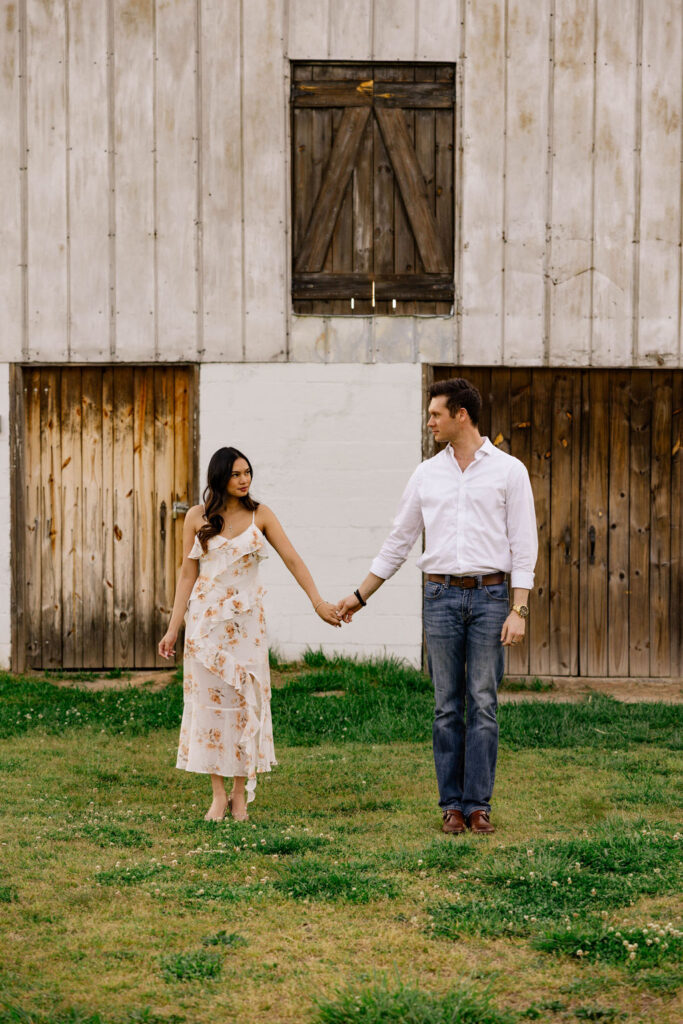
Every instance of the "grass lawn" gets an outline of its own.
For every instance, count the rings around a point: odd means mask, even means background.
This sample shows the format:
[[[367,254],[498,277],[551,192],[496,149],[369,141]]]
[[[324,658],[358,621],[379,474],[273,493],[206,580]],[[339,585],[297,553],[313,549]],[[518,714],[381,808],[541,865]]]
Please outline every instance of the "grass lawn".
[[[604,697],[577,704],[525,703],[500,707],[501,745],[493,817],[499,831],[492,838],[442,836],[430,745],[432,703],[428,679],[392,662],[359,664],[310,654],[303,672],[287,672],[288,685],[274,694],[273,713],[279,767],[259,781],[249,823],[209,824],[201,820],[209,800],[209,780],[174,770],[182,692],[178,681],[163,690],[129,689],[99,692],[0,675],[0,768],[4,787],[0,815],[0,913],[4,950],[0,965],[0,1024],[126,1024],[134,1022],[259,1022],[461,1024],[510,1024],[517,1021],[621,1021],[672,1024],[681,1020],[683,933],[681,918],[681,708],[657,704],[622,705]]]

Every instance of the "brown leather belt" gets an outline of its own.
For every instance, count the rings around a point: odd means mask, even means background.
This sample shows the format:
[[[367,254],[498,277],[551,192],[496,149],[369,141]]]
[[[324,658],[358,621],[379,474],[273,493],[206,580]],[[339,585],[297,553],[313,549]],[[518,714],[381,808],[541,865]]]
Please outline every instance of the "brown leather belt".
[[[476,587],[478,582],[479,577],[471,576],[450,576],[450,586],[456,586],[467,589]],[[499,572],[481,576],[481,584],[485,586],[499,584],[505,582],[506,578],[506,574],[502,572]],[[446,576],[439,574],[425,574],[428,581],[444,584],[446,581]]]

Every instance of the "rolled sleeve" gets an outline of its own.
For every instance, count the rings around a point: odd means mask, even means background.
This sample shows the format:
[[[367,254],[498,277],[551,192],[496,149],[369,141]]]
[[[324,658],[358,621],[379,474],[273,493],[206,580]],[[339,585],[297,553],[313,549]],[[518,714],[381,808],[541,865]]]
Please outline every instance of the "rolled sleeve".
[[[411,477],[403,493],[391,532],[371,565],[371,572],[379,578],[386,580],[392,577],[401,566],[408,556],[423,528],[423,519],[418,488],[418,478],[421,467],[418,468]]]
[[[521,462],[515,460],[515,464],[509,478],[506,498],[507,516],[507,529],[512,561],[510,577],[510,585],[512,589],[517,588],[532,590],[534,585],[534,572],[538,551],[538,543],[537,528],[533,494],[527,470]]]

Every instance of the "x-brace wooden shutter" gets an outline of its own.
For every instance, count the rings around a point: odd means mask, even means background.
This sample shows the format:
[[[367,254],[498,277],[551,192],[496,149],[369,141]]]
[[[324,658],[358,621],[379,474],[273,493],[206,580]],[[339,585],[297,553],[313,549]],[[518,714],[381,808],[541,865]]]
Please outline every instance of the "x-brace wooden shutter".
[[[368,315],[374,313],[449,313],[454,299],[454,66],[450,64],[354,64],[294,63],[292,67],[292,189],[293,237],[292,298],[295,313]]]

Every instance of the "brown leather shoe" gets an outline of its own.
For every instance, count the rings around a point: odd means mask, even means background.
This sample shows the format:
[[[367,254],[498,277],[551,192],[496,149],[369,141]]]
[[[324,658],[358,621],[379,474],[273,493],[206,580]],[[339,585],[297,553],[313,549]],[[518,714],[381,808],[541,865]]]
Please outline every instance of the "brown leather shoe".
[[[472,832],[476,834],[491,834],[495,832],[495,828],[490,822],[489,814],[483,810],[476,810],[469,815],[468,824]]]
[[[466,832],[467,825],[464,817],[461,811],[456,809],[451,809],[443,811],[443,820],[442,831],[447,834],[461,834]]]

